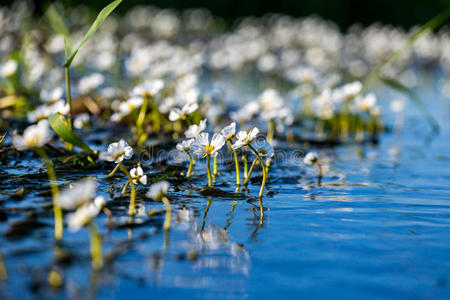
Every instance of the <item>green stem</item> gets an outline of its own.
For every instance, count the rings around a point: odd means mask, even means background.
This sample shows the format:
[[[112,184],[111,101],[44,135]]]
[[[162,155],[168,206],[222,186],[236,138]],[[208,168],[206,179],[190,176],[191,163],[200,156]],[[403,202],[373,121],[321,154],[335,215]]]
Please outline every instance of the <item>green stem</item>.
[[[170,229],[171,219],[171,212],[172,210],[170,202],[167,197],[162,197],[161,201],[165,204],[166,208],[166,213],[164,222],[163,227],[164,230],[167,231]]]
[[[245,179],[243,183],[243,185],[247,185],[247,184],[249,180],[253,170],[255,166],[258,161],[258,160],[256,157],[252,164],[246,178]]]
[[[46,166],[49,180],[52,194],[53,202],[54,217],[55,227],[54,232],[54,236],[57,241],[61,240],[63,236],[63,217],[62,210],[60,206],[59,196],[59,192],[56,175],[52,163],[49,159],[44,149],[42,148],[38,148],[37,151],[39,155],[44,162]]]
[[[190,178],[191,173],[194,165],[194,160],[192,156],[189,152],[187,152],[190,161],[188,171],[186,177],[189,178]]]
[[[90,247],[92,263],[92,267],[96,270],[100,269],[103,267],[103,263],[102,244],[101,237],[95,225],[91,220],[89,223],[88,221],[88,225],[90,236]]]
[[[207,155],[207,161],[206,165],[207,164],[208,180],[208,186],[211,187],[212,185],[212,178],[210,164],[210,155]]]
[[[213,160],[213,175],[217,175],[217,156],[215,156]]]
[[[160,130],[161,125],[160,124],[160,116],[159,109],[157,103],[153,97],[151,103],[152,109],[152,113],[153,131],[155,132],[159,132]]]
[[[269,120],[268,123],[267,142],[268,141],[271,145],[274,137],[275,128],[275,125],[273,120]]]
[[[107,176],[103,177],[103,179],[107,179],[110,178],[116,173],[119,168],[121,163],[120,163],[118,164],[114,167],[114,168]]]
[[[141,136],[143,132],[143,128],[142,128],[145,118],[147,109],[148,101],[148,97],[146,96],[144,96],[143,103],[140,110],[136,123],[136,126],[139,138]]]
[[[70,78],[69,73],[69,67],[65,67],[65,76],[66,90],[66,94],[67,102],[69,106],[69,114],[68,118],[69,122],[69,127],[70,131],[72,131],[73,125],[73,114],[71,96]]]
[[[240,171],[238,157],[237,152],[234,148],[233,151],[235,164],[236,174],[236,185],[239,186],[240,184]],[[229,141],[230,145],[232,145],[231,141]]]
[[[247,178],[248,174],[248,164],[247,157],[244,153],[242,157],[242,158],[244,166],[244,178]]]
[[[130,182],[129,179],[125,184],[122,190],[121,194],[124,194],[125,193],[128,186]]]
[[[135,204],[136,192],[134,183],[130,174],[127,169],[123,166],[122,162],[119,163],[121,171],[125,174],[128,179],[131,188],[130,201],[129,210],[128,214],[131,216],[134,215],[135,211]]]
[[[262,171],[263,169],[262,175],[263,173],[263,178],[261,186],[259,196],[257,197],[261,198],[263,196],[264,190],[266,184],[267,178],[267,170],[263,161],[261,157],[257,151],[249,144],[248,147],[254,152],[258,159],[261,165]]]

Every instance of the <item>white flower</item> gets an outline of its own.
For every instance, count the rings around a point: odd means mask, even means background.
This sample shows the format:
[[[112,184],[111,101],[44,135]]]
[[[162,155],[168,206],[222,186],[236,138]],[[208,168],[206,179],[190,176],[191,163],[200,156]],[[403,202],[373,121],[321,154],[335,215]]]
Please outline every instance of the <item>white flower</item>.
[[[217,156],[218,152],[223,146],[225,143],[225,139],[221,134],[215,133],[212,138],[211,143],[209,140],[209,133],[202,133],[197,136],[195,140],[192,144],[191,147],[196,155],[203,156],[203,157],[210,156],[214,157]]]
[[[77,208],[90,201],[94,197],[97,187],[97,181],[91,178],[87,178],[72,184],[67,188],[63,190],[60,194],[60,206],[64,209],[69,210],[73,210]]]
[[[105,199],[101,196],[97,196],[93,202],[86,203],[78,208],[74,213],[68,214],[67,219],[68,226],[70,231],[78,231],[81,227],[87,223],[92,219],[98,215],[106,203]]]
[[[18,135],[14,135],[13,140],[13,144],[16,149],[20,150],[24,150],[30,148],[38,148],[43,146],[51,140],[51,134],[48,121],[46,119],[40,121],[36,124],[30,126],[25,129],[22,136]]]
[[[255,127],[250,131],[249,132],[245,131],[239,131],[236,136],[237,137],[237,141],[232,145],[232,149],[238,149],[244,146],[248,145],[255,139],[259,132],[259,129]]]
[[[64,90],[60,87],[56,87],[55,89],[49,90],[43,89],[40,94],[40,98],[45,102],[49,103],[53,103],[61,99],[63,95]]]
[[[194,141],[194,139],[189,139],[182,141],[183,142],[177,144],[176,147],[178,151],[183,152],[189,152],[191,150],[191,146]]]
[[[199,122],[201,123],[198,125],[194,125],[196,124],[189,126],[189,127],[185,132],[186,139],[187,138],[194,138],[196,137],[206,129],[207,118],[203,120]]]
[[[92,91],[101,85],[104,81],[104,77],[102,74],[98,73],[94,73],[92,74],[87,76],[80,79],[78,87],[78,89],[81,94],[85,94],[90,92]]]
[[[90,117],[88,113],[83,113],[78,115],[77,115],[74,120],[74,127],[78,129],[80,129],[88,125]]]
[[[332,94],[332,99],[337,103],[339,103],[352,99],[361,92],[362,88],[362,83],[358,81],[355,81],[355,82],[347,84],[334,90]]]
[[[318,161],[318,156],[316,152],[308,152],[303,159],[303,161],[305,164],[312,165],[317,163]]]
[[[406,104],[404,99],[396,99],[398,100],[394,100],[390,103],[390,107],[392,111],[398,113],[403,111],[404,109]]]
[[[181,109],[177,108],[174,108],[170,111],[169,116],[169,120],[171,121],[175,121],[180,119],[182,120],[186,119],[186,116],[196,111],[198,108],[199,107],[197,103],[191,103],[193,104],[187,103]]]
[[[259,103],[261,108],[264,112],[270,112],[275,111],[279,109],[283,106],[284,101],[283,100],[277,91],[273,89],[267,89],[260,95],[259,99]]]
[[[161,181],[151,185],[147,193],[146,192],[146,196],[152,199],[157,201],[161,199],[161,198],[165,196],[169,188],[170,184],[166,181]]]
[[[17,61],[13,60],[9,60],[3,64],[0,68],[0,72],[1,76],[5,78],[8,77],[12,76],[17,71],[18,65]]]
[[[133,179],[133,181],[136,185],[139,182],[144,185],[148,184],[147,183],[147,175],[144,175],[143,170],[139,165],[137,168],[135,168],[131,169],[130,174]]]
[[[148,80],[137,86],[132,90],[131,94],[135,96],[148,97],[153,97],[157,94],[162,90],[164,86],[164,82],[159,79],[155,79],[157,80]]]
[[[265,139],[261,141],[258,140],[258,141],[254,143],[254,147],[257,152],[260,156],[269,158],[273,157],[274,153],[274,149],[266,139]]]
[[[369,93],[364,97],[359,97],[355,98],[355,104],[357,108],[361,111],[369,111],[375,106],[377,101],[376,97],[373,93]]]
[[[237,123],[233,122],[231,124],[225,127],[221,130],[221,133],[227,142],[228,141],[230,140],[235,136],[236,132],[236,124]]]
[[[119,106],[119,113],[123,116],[127,115],[136,108],[142,106],[143,102],[143,98],[141,97],[133,97],[122,103]]]
[[[113,143],[109,145],[107,150],[106,152],[104,151],[100,152],[99,158],[102,160],[111,161],[115,161],[115,163],[117,163],[121,162],[125,159],[129,159],[132,157],[133,153],[133,149],[129,146],[125,140],[121,139],[119,142]]]

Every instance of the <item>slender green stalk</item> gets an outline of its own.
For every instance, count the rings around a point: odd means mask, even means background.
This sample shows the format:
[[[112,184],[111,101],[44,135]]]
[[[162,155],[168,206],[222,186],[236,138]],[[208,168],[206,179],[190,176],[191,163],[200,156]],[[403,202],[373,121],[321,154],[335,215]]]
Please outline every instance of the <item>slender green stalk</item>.
[[[238,157],[237,152],[234,148],[233,151],[235,165],[236,173],[236,185],[239,186],[240,184],[240,171]],[[229,140],[230,145],[232,145],[232,142]]]
[[[91,220],[89,223],[88,221],[88,225],[90,236],[90,247],[92,263],[92,267],[96,270],[101,269],[103,266],[104,260],[103,262],[102,245],[101,237],[95,225]]]
[[[134,183],[130,174],[127,169],[123,166],[122,162],[119,163],[121,171],[125,174],[128,179],[131,188],[130,201],[129,210],[128,214],[131,216],[134,215],[135,211],[135,206],[136,192]]]
[[[130,182],[129,179],[125,184],[122,190],[121,194],[124,194],[125,193],[128,186]]]
[[[120,163],[118,164],[117,164],[114,168],[107,176],[103,177],[103,179],[107,179],[112,177],[116,173],[119,168],[121,163]]]
[[[164,222],[163,227],[164,230],[167,231],[170,229],[171,219],[171,212],[172,210],[170,202],[167,197],[162,197],[161,201],[165,204],[166,208],[166,213]]]
[[[275,125],[273,120],[269,120],[268,123],[268,124],[267,141],[271,144],[273,140],[275,131]]]
[[[260,190],[259,197],[260,198],[263,196],[264,190],[266,184],[267,178],[267,170],[265,165],[261,157],[257,151],[249,144],[248,147],[254,152],[258,159],[261,165],[263,178]]]
[[[5,265],[3,257],[1,253],[0,254],[0,280],[5,281],[7,280],[8,276],[6,265]]]
[[[56,175],[52,163],[49,159],[44,149],[42,148],[36,148],[39,155],[44,162],[46,166],[52,194],[53,205],[55,229],[54,230],[54,236],[57,241],[61,240],[63,236],[63,216],[61,206],[60,208],[59,192]]]
[[[145,119],[148,103],[148,97],[146,96],[144,96],[143,103],[140,110],[136,123],[137,132],[139,137],[143,134],[143,124]]]
[[[217,156],[215,156],[213,160],[213,174],[214,176],[217,175]]]
[[[253,162],[247,175],[245,178],[244,183],[243,181],[243,185],[247,185],[248,181],[249,181],[251,174],[254,168],[258,161],[257,157]]]
[[[157,103],[153,97],[151,102],[152,110],[151,115],[152,119],[153,131],[155,132],[159,132],[161,126],[159,109]]]
[[[244,178],[247,178],[248,176],[248,163],[246,154],[243,154],[242,158],[244,166]]]
[[[207,155],[207,161],[206,165],[207,164],[208,180],[208,186],[211,187],[212,185],[212,178],[210,164],[210,155]]]
[[[186,177],[189,178],[190,178],[191,173],[194,165],[195,163],[195,162],[192,156],[189,152],[187,152],[190,161],[188,171]]]
[[[65,67],[65,75],[66,91],[66,95],[67,101],[69,108],[69,116],[68,114],[69,127],[70,131],[72,131],[73,125],[73,113],[72,106],[71,95],[70,78],[69,67]]]

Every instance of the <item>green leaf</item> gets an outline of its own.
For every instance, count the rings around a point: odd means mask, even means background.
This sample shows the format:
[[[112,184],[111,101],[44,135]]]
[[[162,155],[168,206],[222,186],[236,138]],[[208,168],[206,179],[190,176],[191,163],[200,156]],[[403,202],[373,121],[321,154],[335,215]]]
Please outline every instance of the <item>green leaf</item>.
[[[65,62],[64,67],[69,68],[72,62],[79,50],[89,39],[97,30],[99,27],[113,10],[123,1],[121,0],[115,0],[107,6],[101,10],[96,19],[92,24],[88,31],[81,42],[76,48],[72,54]]]
[[[422,26],[415,31],[405,42],[402,47],[393,53],[384,63],[380,64],[369,73],[366,77],[364,81],[363,85],[365,89],[372,83],[381,75],[384,68],[388,65],[394,62],[398,59],[408,50],[410,50],[414,43],[420,38],[431,31],[437,28],[450,18],[450,7],[438,15],[434,17]]]
[[[394,89],[407,95],[418,107],[421,111],[425,118],[431,125],[434,131],[439,132],[440,128],[438,123],[429,112],[420,97],[411,89],[407,87],[400,82],[393,78],[388,77],[384,76],[379,76],[380,81],[393,89]]]
[[[67,122],[63,116],[57,113],[55,113],[48,117],[50,125],[53,129],[58,135],[60,137],[65,141],[73,145],[78,147],[86,152],[91,153],[95,152],[81,140],[81,139],[74,135],[67,125]]]
[[[63,35],[65,39],[70,39],[70,35],[69,31],[66,26],[61,15],[58,11],[57,6],[56,8],[55,4],[50,4],[47,9],[45,13],[45,16],[48,22],[55,32]]]

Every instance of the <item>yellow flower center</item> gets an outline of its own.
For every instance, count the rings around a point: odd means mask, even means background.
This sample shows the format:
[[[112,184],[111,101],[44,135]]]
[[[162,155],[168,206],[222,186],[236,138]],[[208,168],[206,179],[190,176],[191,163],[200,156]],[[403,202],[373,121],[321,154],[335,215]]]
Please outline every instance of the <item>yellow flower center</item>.
[[[210,145],[205,145],[204,147],[206,151],[206,155],[211,155],[215,148],[214,146]]]

